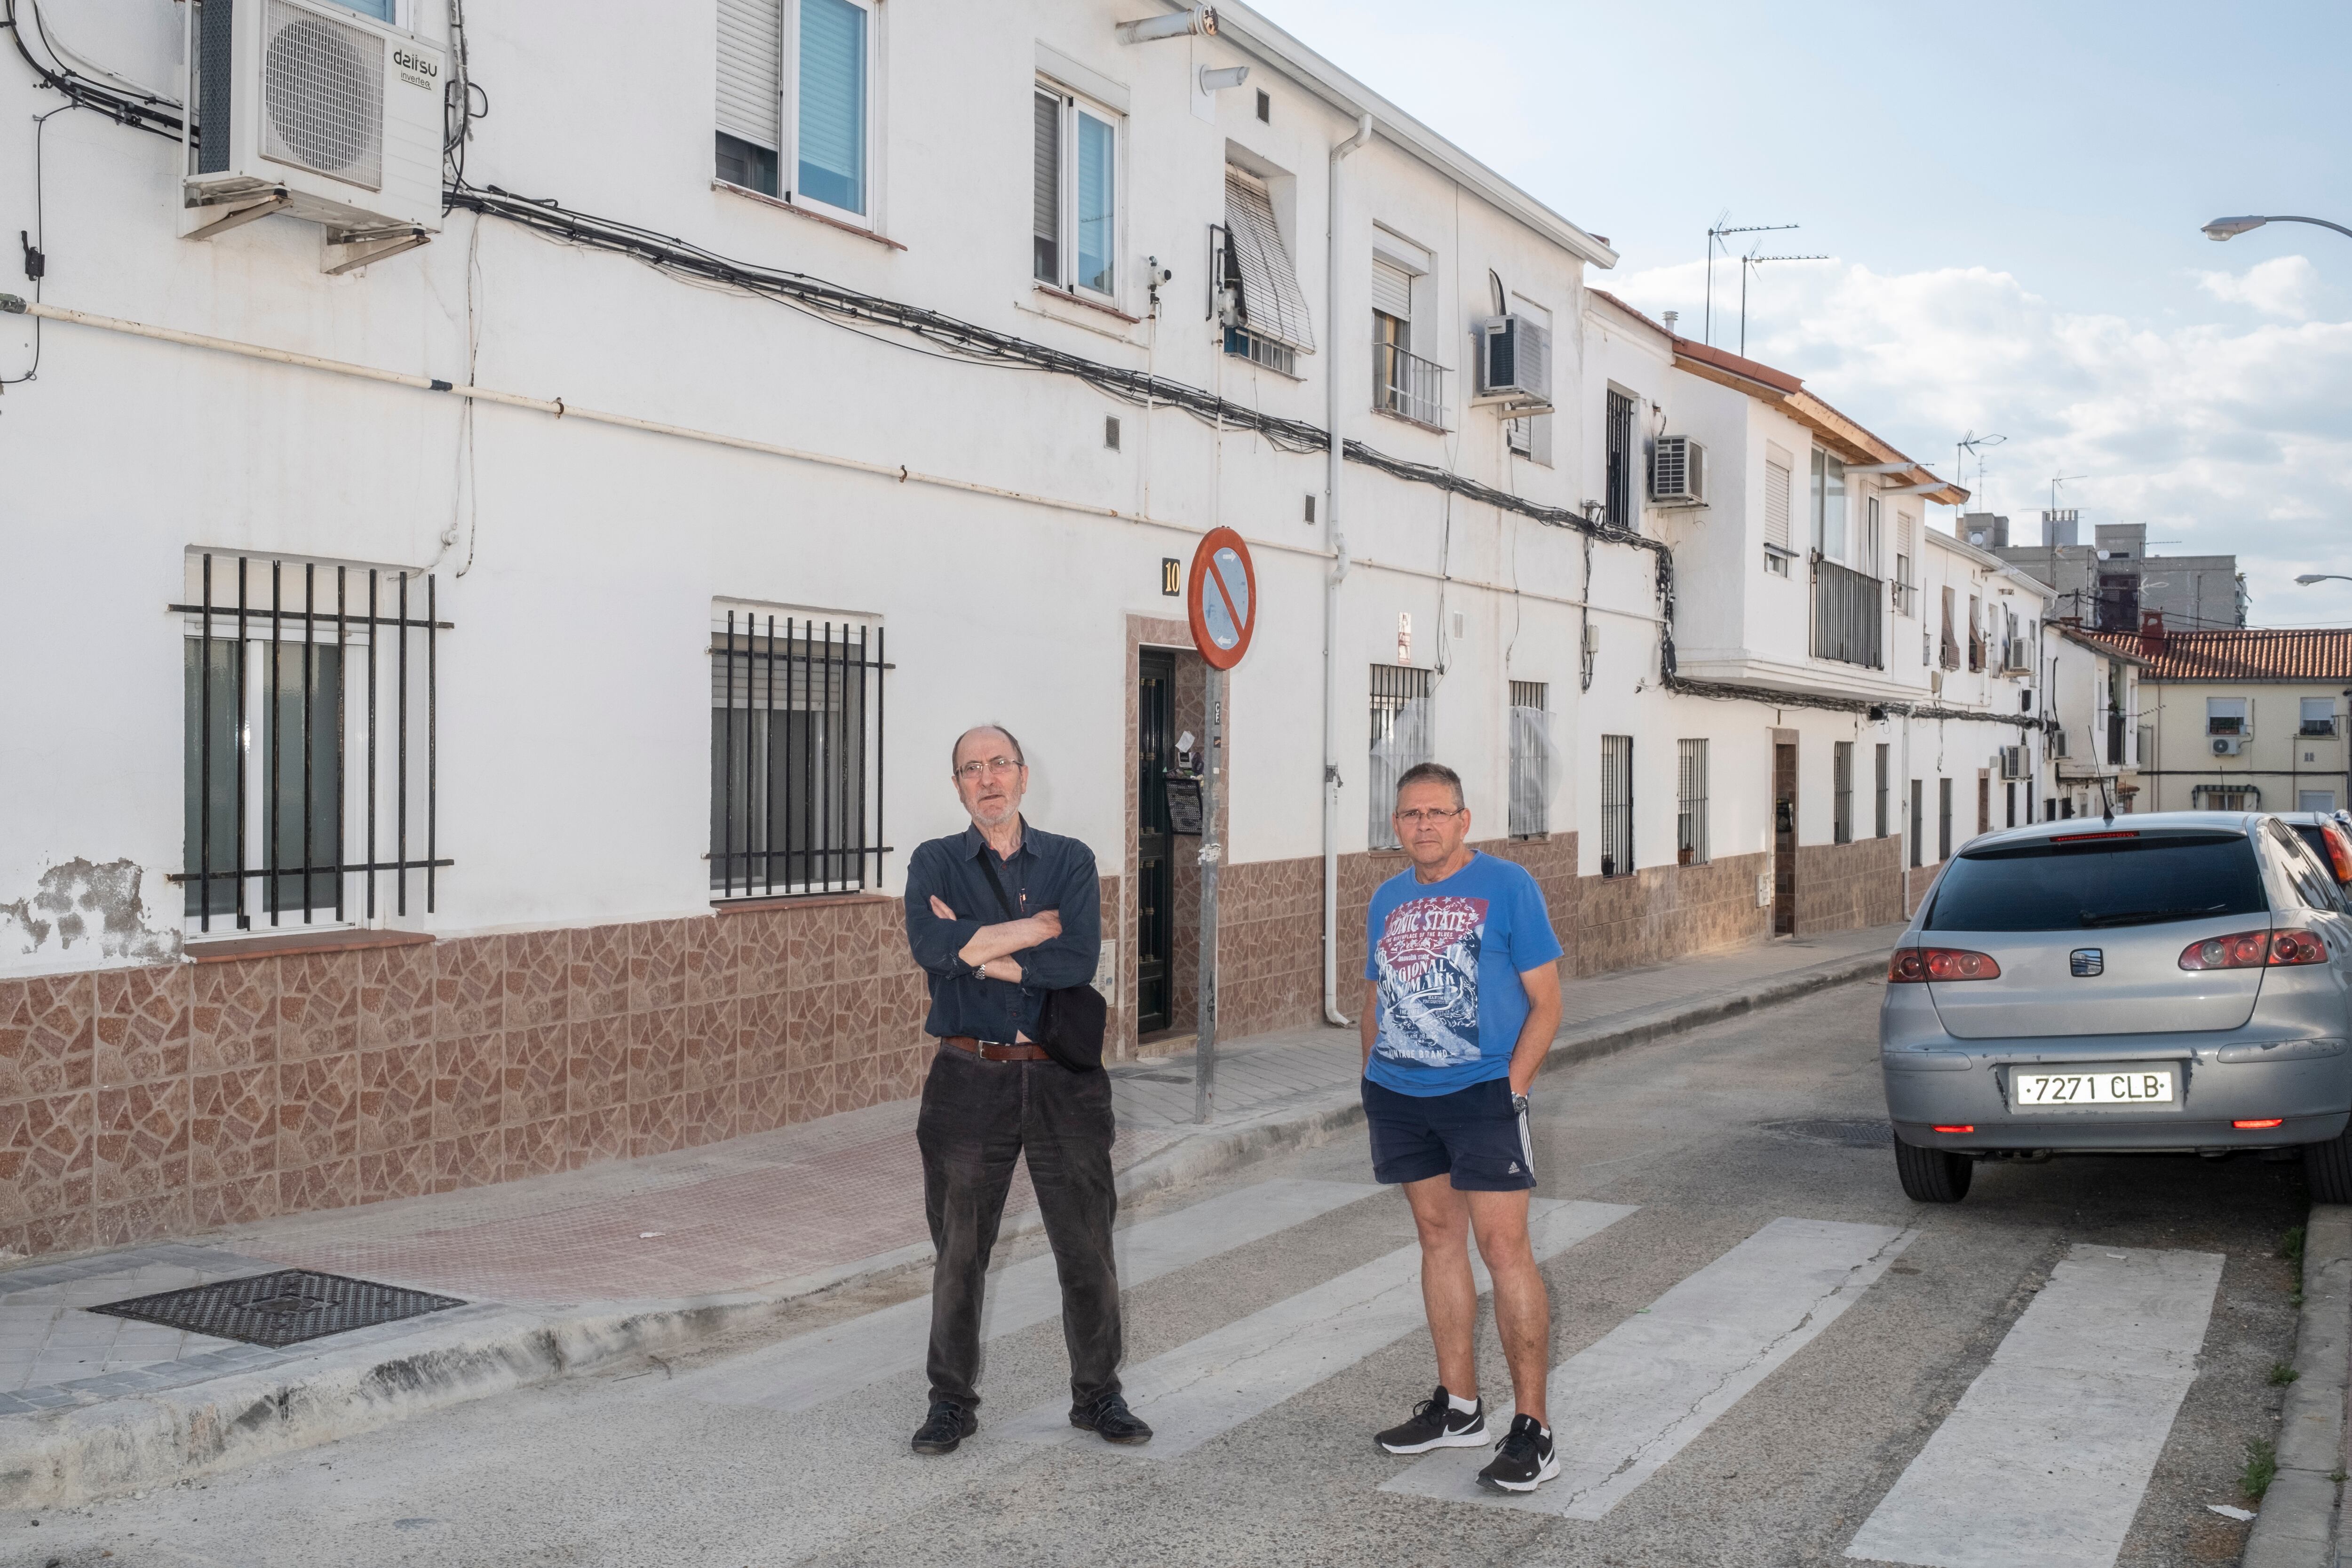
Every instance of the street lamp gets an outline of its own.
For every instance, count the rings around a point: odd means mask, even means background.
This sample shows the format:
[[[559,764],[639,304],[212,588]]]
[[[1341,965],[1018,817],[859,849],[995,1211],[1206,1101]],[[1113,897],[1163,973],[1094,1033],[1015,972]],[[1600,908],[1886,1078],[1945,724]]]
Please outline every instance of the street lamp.
[[[2326,580],[2336,580],[2352,581],[2352,576],[2336,574],[2315,573],[2300,574],[2294,579],[2298,585],[2312,585]]]
[[[2305,216],[2275,215],[2272,216],[2242,216],[2218,218],[2203,226],[2202,231],[2209,239],[2218,242],[2225,241],[2273,222],[2295,222],[2327,227],[2352,238],[2352,228],[2326,220]]]

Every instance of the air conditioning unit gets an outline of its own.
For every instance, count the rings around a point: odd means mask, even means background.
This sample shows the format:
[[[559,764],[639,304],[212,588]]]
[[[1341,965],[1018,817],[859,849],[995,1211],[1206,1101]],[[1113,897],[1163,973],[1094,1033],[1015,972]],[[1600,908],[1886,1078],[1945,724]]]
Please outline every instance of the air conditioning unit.
[[[445,51],[410,33],[333,4],[287,0],[204,0],[194,8],[185,101],[192,105],[183,189],[186,237],[209,238],[264,216],[281,214],[321,224],[326,231],[325,271],[338,273],[425,243],[441,227],[444,108],[448,72]]]
[[[2000,747],[2000,773],[2002,780],[2015,780],[2027,777],[2029,773],[2028,750],[2023,744]]]
[[[1706,468],[1704,446],[1686,436],[1660,436],[1653,445],[1649,499],[1659,504],[1672,506],[1698,506],[1706,504]]]
[[[2062,729],[2053,729],[2047,732],[2046,753],[2052,759],[2063,759],[2068,755],[2065,731]]]
[[[1507,417],[1518,417],[1552,411],[1549,330],[1518,314],[1482,319],[1472,324],[1477,385],[1475,405],[1502,405]]]
[[[2210,738],[2210,744],[2212,754],[2219,756],[2233,756],[2242,754],[2246,738],[2242,736],[2215,736]]]
[[[2021,637],[2011,639],[2004,648],[2001,668],[2003,674],[2032,674],[2033,668],[2032,648]]]

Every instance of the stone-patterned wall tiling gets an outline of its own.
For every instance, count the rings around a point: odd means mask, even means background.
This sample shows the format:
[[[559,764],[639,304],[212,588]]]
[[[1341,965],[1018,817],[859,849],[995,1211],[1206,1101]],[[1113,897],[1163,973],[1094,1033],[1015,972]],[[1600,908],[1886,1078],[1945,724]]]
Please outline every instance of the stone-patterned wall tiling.
[[[1906,919],[1917,910],[1944,868],[1944,862],[1909,868],[1906,872],[1906,895],[1904,915]]]
[[[898,900],[874,895],[735,908],[711,917],[191,963],[0,982],[0,1246],[36,1255],[121,1246],[292,1213],[467,1187],[723,1140],[917,1093],[934,1046],[922,1032],[929,989],[907,951]],[[1118,909],[1118,880],[1104,878],[1105,909]]]
[[[1900,838],[1890,837],[1861,839],[1843,845],[1801,845],[1796,852],[1797,932],[1801,936],[1900,921],[1904,917]]]
[[[1569,948],[1574,973],[1587,975],[1759,941],[1769,935],[1770,910],[1756,907],[1756,878],[1769,866],[1767,854],[1726,856],[1698,866],[1641,868],[1628,877],[1580,879],[1577,941]]]

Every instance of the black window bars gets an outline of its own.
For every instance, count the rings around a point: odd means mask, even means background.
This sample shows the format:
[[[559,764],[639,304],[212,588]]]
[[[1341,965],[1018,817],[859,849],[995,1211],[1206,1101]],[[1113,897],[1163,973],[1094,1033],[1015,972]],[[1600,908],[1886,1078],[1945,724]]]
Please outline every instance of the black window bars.
[[[208,933],[217,914],[247,931],[260,913],[276,928],[299,910],[301,923],[347,918],[350,879],[364,877],[363,915],[376,916],[379,873],[394,874],[393,911],[406,915],[411,871],[423,871],[425,911],[436,910],[437,869],[454,863],[437,855],[437,632],[452,626],[436,618],[436,579],[422,575],[423,617],[412,616],[413,572],[332,565],[332,608],[322,607],[323,579],[319,563],[298,561],[299,608],[289,607],[289,563],[269,559],[267,603],[257,602],[256,557],[234,556],[234,601],[226,603],[214,553],[200,557],[198,603],[168,605],[171,613],[197,617],[186,652],[186,869],[169,878],[187,889],[186,912]],[[422,859],[411,855],[413,685],[421,685],[424,724]],[[363,859],[349,859],[347,758],[354,739],[364,752]],[[365,649],[363,727],[355,737],[349,723],[349,654]],[[384,696],[392,702],[393,773],[386,791],[378,751]],[[379,858],[380,800],[389,795],[394,859]],[[250,821],[251,776],[262,766],[260,822]],[[266,762],[256,755],[253,721],[258,709]],[[254,864],[252,826],[260,827],[260,864]],[[393,628],[390,650],[380,628]]]
[[[714,627],[711,750],[710,888],[719,899],[852,891],[879,883],[887,845],[883,823],[885,631],[877,627],[730,609],[721,633]]]

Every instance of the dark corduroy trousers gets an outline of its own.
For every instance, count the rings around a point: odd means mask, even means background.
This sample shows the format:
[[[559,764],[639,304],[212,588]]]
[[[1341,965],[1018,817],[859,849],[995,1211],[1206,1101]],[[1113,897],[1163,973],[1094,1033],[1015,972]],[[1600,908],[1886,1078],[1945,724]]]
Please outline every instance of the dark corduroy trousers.
[[[1110,1158],[1115,1129],[1109,1078],[1104,1071],[1074,1072],[1052,1061],[992,1062],[943,1044],[926,1080],[918,1128],[929,1231],[937,1252],[928,1368],[931,1397],[975,1409],[981,1355],[980,1331],[987,1270],[1016,1159],[1024,1155],[1058,1273],[1074,1402],[1082,1405],[1118,1390],[1123,1340],[1111,1237],[1118,1205]]]

